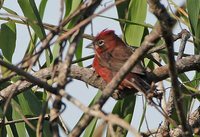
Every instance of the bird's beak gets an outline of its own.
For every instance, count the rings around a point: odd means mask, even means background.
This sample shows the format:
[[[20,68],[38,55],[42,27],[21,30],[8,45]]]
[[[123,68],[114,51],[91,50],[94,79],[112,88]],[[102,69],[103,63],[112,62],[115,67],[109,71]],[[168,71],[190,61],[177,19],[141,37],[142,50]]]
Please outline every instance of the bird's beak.
[[[94,49],[94,45],[95,44],[91,43],[89,44],[84,48],[93,49]]]

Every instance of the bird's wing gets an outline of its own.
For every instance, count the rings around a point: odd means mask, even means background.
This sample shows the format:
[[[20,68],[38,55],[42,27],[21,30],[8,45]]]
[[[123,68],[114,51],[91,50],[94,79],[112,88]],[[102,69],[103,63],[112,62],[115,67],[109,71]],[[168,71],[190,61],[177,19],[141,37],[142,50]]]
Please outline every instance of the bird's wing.
[[[109,67],[108,68],[113,70],[114,71],[119,71],[119,70],[132,54],[133,52],[132,50],[127,47],[125,48],[121,46],[117,46],[119,47],[114,48],[114,50],[107,52],[103,53],[104,55],[102,56],[104,61],[104,63],[103,63],[105,67]],[[138,63],[132,70],[131,72],[143,75],[145,74],[145,71],[144,67],[140,64],[142,63]]]

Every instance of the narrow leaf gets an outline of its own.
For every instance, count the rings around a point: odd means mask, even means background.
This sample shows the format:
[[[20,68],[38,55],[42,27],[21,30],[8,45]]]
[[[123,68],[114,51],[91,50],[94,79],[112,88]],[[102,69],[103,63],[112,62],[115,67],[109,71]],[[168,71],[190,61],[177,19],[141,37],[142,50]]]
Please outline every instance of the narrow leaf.
[[[21,113],[20,115],[19,112],[15,110],[17,109],[21,110],[20,106],[19,105],[16,101],[12,100],[12,103],[11,101],[13,111],[12,116],[13,119],[22,119]],[[21,137],[25,137],[26,135],[25,129],[26,131],[25,127],[25,123],[21,122],[23,123],[17,123],[15,124],[18,136]]]
[[[69,16],[71,13],[75,11],[83,0],[73,0],[75,1],[69,0],[65,0],[65,5],[66,9],[65,13],[65,17]]]
[[[40,113],[42,109],[42,103],[38,97],[30,90],[26,90],[28,91],[21,93],[23,94],[19,94],[16,99],[20,106],[23,114],[26,116],[32,117],[39,116]],[[50,137],[52,136],[50,131],[49,128],[49,127],[47,123],[43,125],[43,136],[46,137]],[[31,132],[32,134],[33,130],[29,128],[30,127],[26,125],[26,127],[29,131],[30,134]],[[31,122],[35,127],[37,126],[37,122]]]
[[[67,17],[72,13],[79,7],[83,0],[79,0],[73,1],[69,0],[65,0],[65,5],[66,9],[65,13],[65,17]],[[78,44],[77,47],[75,54],[76,58],[79,59],[82,57],[82,53],[83,39],[81,39]],[[79,16],[77,16],[72,19],[71,20],[65,27],[67,29],[69,29],[75,26],[73,25],[76,25],[77,21],[79,18]],[[83,63],[81,62],[78,63],[79,66],[83,66]]]
[[[128,9],[128,5],[129,7],[130,0],[128,0],[126,1],[121,4],[117,5],[118,18],[119,17],[121,19],[127,19]],[[121,21],[120,24],[123,31],[124,25]]]
[[[13,15],[17,15],[18,14],[14,11],[6,7],[2,7],[2,9],[3,9],[7,12]]]
[[[30,25],[33,29],[38,37],[42,40],[45,36],[45,32],[43,27],[41,18],[38,11],[34,0],[18,0],[18,2],[24,14],[30,21],[29,23]]]
[[[128,12],[128,20],[139,23],[144,23],[144,22],[146,18],[147,9],[147,5],[146,0],[131,0],[129,5]],[[136,25],[125,25],[124,31],[125,41],[130,45],[139,46],[142,40],[144,31],[144,27],[143,27]]]
[[[135,106],[136,96],[134,95],[130,95],[132,96],[129,96],[123,99],[118,101],[114,107],[112,113],[117,115],[124,120],[130,124],[132,119]],[[126,136],[128,132],[127,130],[122,128],[122,127],[115,125],[114,128],[115,134],[118,136],[122,137],[126,137]],[[110,136],[108,131],[107,135]]]
[[[12,57],[15,49],[16,43],[16,26],[14,22],[10,21],[1,25],[0,36],[0,47],[2,51],[5,58],[10,62],[12,62]]]
[[[77,59],[80,59],[82,56],[82,51],[83,43],[83,39],[78,43],[75,55]],[[83,67],[83,63],[82,62],[78,62],[78,65],[82,67]]]
[[[144,121],[146,113],[147,106],[147,102],[145,99],[145,104],[143,100],[144,107],[143,110],[144,108],[143,112],[140,122],[138,130],[139,133],[141,131],[141,127]]]
[[[84,137],[93,137],[93,133],[94,133],[97,122],[98,118],[94,118],[92,121],[87,127],[83,136]]]
[[[39,12],[41,19],[43,19],[45,8],[46,8],[47,0],[41,0],[39,8]]]
[[[96,125],[98,119],[96,118],[92,120],[92,121],[85,130],[85,132],[83,136],[84,137],[93,137],[93,135]],[[102,94],[99,90],[98,92],[89,105],[90,106],[92,106],[101,95]]]
[[[198,0],[187,0],[187,6],[189,18],[190,23],[192,32],[195,37],[194,38],[194,42],[196,47],[195,52],[195,53],[199,53],[200,51],[200,18],[199,20],[200,14],[200,1]]]

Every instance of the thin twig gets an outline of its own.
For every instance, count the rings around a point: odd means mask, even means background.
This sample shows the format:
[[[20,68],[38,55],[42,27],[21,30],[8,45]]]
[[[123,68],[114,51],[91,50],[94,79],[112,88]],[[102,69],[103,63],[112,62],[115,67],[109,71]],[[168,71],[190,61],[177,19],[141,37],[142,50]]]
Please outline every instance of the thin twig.
[[[182,135],[187,136],[192,136],[191,133],[190,129],[188,128],[185,113],[184,115],[182,100],[181,95],[179,89],[177,76],[177,72],[175,64],[175,61],[173,53],[174,53],[173,44],[172,32],[173,22],[174,22],[167,12],[163,5],[161,4],[159,0],[148,0],[149,5],[154,14],[159,20],[162,27],[162,35],[165,41],[168,52],[169,70],[169,74],[171,78],[172,88],[175,100],[174,101],[176,108],[178,117],[182,126],[184,134]]]
[[[116,137],[113,127],[114,126],[110,123],[108,123],[109,135],[112,137]]]
[[[6,121],[4,124],[5,125],[9,125],[19,123],[25,122],[24,119],[16,119],[18,120]],[[38,120],[40,118],[38,117],[32,117],[28,118],[26,117],[27,120],[30,121]],[[47,113],[44,118],[44,120],[47,120],[48,121],[50,117],[49,116]],[[0,123],[1,126],[2,124],[3,123]]]
[[[53,137],[59,137],[59,133],[58,122],[58,118],[60,114],[61,105],[62,103],[61,101],[62,97],[61,95],[57,95],[56,97],[55,95],[55,100],[53,102],[53,107],[50,111],[50,116],[51,114],[50,121],[50,125],[52,132]]]
[[[184,53],[184,48],[185,50],[186,43],[190,36],[189,32],[187,30],[183,30],[177,35],[181,36],[182,40],[181,38],[181,42],[178,55],[177,57],[177,61],[179,61],[182,57]],[[170,117],[171,115],[175,110],[174,99],[175,99],[172,92],[174,91],[170,90],[169,98],[168,99],[166,111],[168,116]],[[169,123],[166,119],[164,123],[164,124],[161,129],[160,132],[170,131],[169,130]],[[179,85],[183,85],[179,82],[178,80]],[[185,87],[181,86],[180,86],[181,89]]]
[[[36,21],[32,21],[29,19],[25,17],[19,16],[18,18],[24,19],[22,20],[24,21],[17,20],[10,18],[11,17],[13,17],[13,15],[11,14],[0,13],[0,15],[7,16],[9,16],[7,17],[0,17],[0,20],[11,21],[12,21],[19,24],[28,25],[30,23],[32,23],[38,25],[38,22]],[[57,28],[61,25],[56,26],[52,24],[47,23],[43,23],[42,25],[44,28],[45,29],[51,31],[48,35],[53,32],[55,33],[57,30]],[[94,37],[90,35],[86,34],[83,34],[83,38],[90,39],[88,40],[93,40]],[[63,27],[61,32],[67,32],[69,29],[64,28]],[[67,24],[62,23],[62,26]]]
[[[181,37],[182,35],[181,42],[179,49],[178,56],[177,55],[177,60],[181,59],[184,53],[185,48],[187,40],[190,38],[190,33],[186,30],[182,30],[181,33],[182,34]]]
[[[11,102],[12,105],[15,110],[21,117],[28,126],[33,130],[35,130],[36,129],[32,123],[30,122],[29,121],[24,115],[22,112],[23,111],[19,108],[20,107],[15,104],[16,103]]]
[[[75,105],[84,112],[88,114],[96,117],[101,118],[107,122],[109,122],[113,124],[118,125],[132,132],[132,134],[136,136],[137,137],[139,137],[139,135],[136,130],[135,128],[134,128],[125,121],[117,116],[117,115],[110,114],[106,114],[105,112],[98,110],[89,108],[82,103],[77,99],[72,96],[64,91],[61,92],[63,92],[63,96],[68,100]],[[71,136],[70,133],[69,136]]]
[[[43,129],[43,124],[45,119],[47,107],[48,107],[48,102],[50,98],[50,95],[47,99],[46,103],[45,101],[43,108],[42,106],[42,110],[40,116],[39,115],[37,125],[36,132],[36,136],[38,137],[42,137]]]
[[[0,103],[4,102],[14,90],[16,95],[20,93],[33,86],[38,84],[39,87],[44,88],[45,90],[49,89],[39,84],[38,83],[38,82],[35,82],[35,79],[40,82],[40,81],[44,81],[49,80],[52,74],[52,69],[51,67],[39,70],[39,71],[32,74],[31,77],[30,77],[26,75],[31,75],[30,74],[15,66],[6,62],[0,60],[0,65],[1,65],[22,76],[26,78],[26,80],[22,79],[10,85],[4,89],[2,89],[0,93],[1,100],[0,98]],[[70,73],[70,77],[80,80],[89,84],[97,88],[102,89],[105,87],[105,83],[98,75],[93,72],[95,71],[87,68],[83,68],[78,66],[72,65],[71,68]],[[194,70],[199,70],[200,66],[200,55],[196,55],[192,56],[189,56],[182,59],[176,62],[176,66],[179,74],[180,73],[181,73]],[[149,73],[148,79],[150,79],[155,82],[160,81],[165,79],[169,76],[168,73],[168,67],[169,66],[165,65],[154,70],[151,74]],[[25,73],[20,73],[19,71],[23,71]],[[33,77],[34,79],[31,78]]]
[[[141,60],[148,51],[150,49],[154,46],[154,43],[152,42],[156,42],[159,40],[161,32],[160,27],[158,24],[153,31],[147,36],[146,36],[144,41],[141,46],[137,49],[135,51],[133,55],[131,56],[130,57],[111,81],[105,88],[102,92],[103,94],[96,103],[96,104],[92,106],[93,108],[97,109],[101,109],[102,107],[108,99],[112,94],[118,85],[124,78],[129,71]],[[72,135],[69,137],[78,136],[79,136],[85,128],[91,121],[93,118],[93,117],[87,114],[85,114],[82,119],[83,120],[80,120],[72,131],[70,135]],[[81,127],[81,131],[80,129]]]
[[[31,66],[37,61],[41,54],[44,50],[45,49],[49,47],[49,44],[51,40],[52,40],[54,36],[60,32],[61,32],[62,28],[61,30],[58,28],[61,28],[65,26],[72,18],[79,15],[80,14],[82,15],[84,13],[88,13],[84,11],[91,8],[89,7],[95,3],[94,1],[90,3],[89,4],[85,3],[84,3],[78,8],[77,9],[79,10],[76,10],[69,16],[61,22],[60,23],[58,27],[54,28],[54,31],[50,32],[42,42],[42,45],[38,52],[33,56],[31,58],[31,62],[30,66]],[[62,39],[60,39],[60,37],[63,37],[61,36],[60,35],[59,40],[57,40],[57,42],[61,42],[66,40],[69,36],[73,34],[76,31],[70,31],[73,30],[75,27],[77,31],[80,27],[78,29],[78,23],[76,26],[71,29],[67,32],[65,33],[69,34]],[[90,22],[87,22],[83,24],[82,25],[81,27],[85,25]],[[90,17],[87,18],[82,21],[85,22],[84,20],[88,20]],[[102,1],[97,1],[100,2]],[[92,18],[89,20],[90,21]]]
[[[67,79],[71,64],[72,64],[72,60],[76,50],[78,44],[81,39],[86,26],[89,22],[92,19],[91,16],[96,9],[100,3],[102,1],[97,1],[97,0],[95,1],[88,1],[87,5],[89,6],[80,14],[83,16],[79,16],[77,21],[75,22],[78,23],[75,27],[66,32],[68,35],[61,40],[58,41],[62,41],[61,42],[65,40],[68,36],[72,34],[72,38],[73,38],[70,45],[69,46],[65,60],[60,67],[65,68],[61,71],[59,70],[57,82],[58,84],[58,88],[59,90],[64,89],[68,81]],[[58,95],[60,96],[56,96],[55,99],[53,107],[50,113],[56,116],[57,113],[59,113],[62,96]],[[58,128],[57,123],[58,117],[53,117],[49,120],[51,121],[51,126],[53,130],[53,136],[57,137],[59,132],[58,133]],[[70,31],[74,29],[76,29],[76,31]],[[88,22],[84,22],[87,21],[89,21]],[[78,25],[81,24],[81,26]],[[62,36],[63,35],[59,36],[62,37]],[[85,23],[82,23],[83,22]]]
[[[89,23],[94,18],[98,15],[106,11],[116,5],[120,5],[119,4],[124,2],[126,0],[119,0],[117,1],[113,4],[112,4],[100,11],[96,14],[93,14],[84,20],[79,23],[74,27],[67,32],[60,36],[57,41],[62,41],[69,37],[70,35],[74,33],[82,27]],[[98,1],[101,2],[100,0]]]
[[[14,96],[15,96],[36,85],[47,90],[52,88],[50,88],[45,86],[47,83],[44,85],[42,83],[47,80],[51,78],[52,72],[52,67],[47,68],[39,70],[39,71],[32,74],[32,75],[17,67],[2,60],[0,60],[0,65],[5,67],[21,76],[22,76],[26,79],[21,79],[10,85],[0,91],[0,103],[2,103],[6,101],[11,93],[14,92]],[[88,84],[94,87],[101,89],[101,90],[105,88],[106,83],[102,79],[102,78],[97,75],[92,69],[84,68],[75,65],[71,65],[70,72],[69,76],[75,79],[77,79],[87,83]],[[190,56],[183,58],[176,62],[176,66],[179,74],[185,72],[189,71],[196,70],[198,71],[200,67],[200,55],[193,55],[195,56]],[[148,78],[156,83],[157,82],[165,79],[169,77],[168,70],[168,66],[166,65],[153,70],[151,73],[148,73]],[[53,92],[51,93],[53,93],[58,89],[53,88],[52,90]]]
[[[54,94],[59,94],[55,91],[57,91],[57,89],[51,86],[47,83],[38,78],[33,76],[27,72],[26,72],[23,70],[15,66],[4,61],[0,59],[0,65],[1,65],[15,72],[19,75],[23,76],[29,81],[41,87],[42,88],[43,88],[50,92]]]

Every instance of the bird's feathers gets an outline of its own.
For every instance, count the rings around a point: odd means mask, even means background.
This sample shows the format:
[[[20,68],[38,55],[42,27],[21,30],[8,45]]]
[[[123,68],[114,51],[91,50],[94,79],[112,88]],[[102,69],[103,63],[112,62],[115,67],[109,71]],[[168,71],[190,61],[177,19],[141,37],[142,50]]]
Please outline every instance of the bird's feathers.
[[[98,34],[95,38],[94,43],[93,41],[95,48],[95,57],[93,62],[93,66],[95,70],[107,83],[110,82],[124,64],[134,52],[131,48],[126,46],[124,42],[115,34],[113,30],[104,30]],[[145,70],[140,61],[135,66],[122,82],[119,86],[118,89],[122,90],[125,88],[131,89],[135,89],[139,91],[143,91],[145,90],[143,84],[145,85],[146,84],[144,80],[140,77],[145,75]],[[101,39],[104,43],[100,45],[102,46],[98,45],[98,44]]]

